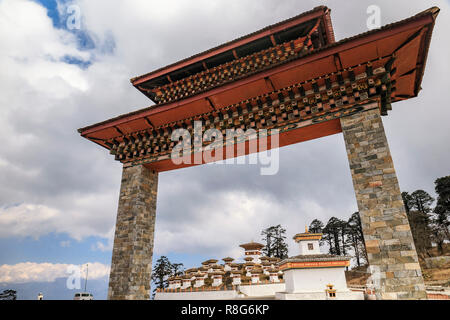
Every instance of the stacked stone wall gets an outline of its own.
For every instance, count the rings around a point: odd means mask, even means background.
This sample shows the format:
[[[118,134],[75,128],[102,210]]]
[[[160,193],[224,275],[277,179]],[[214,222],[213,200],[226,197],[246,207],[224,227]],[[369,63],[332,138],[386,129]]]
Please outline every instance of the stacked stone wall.
[[[378,107],[364,112],[361,112],[342,118],[341,123],[358,207],[361,218],[367,253],[372,273],[372,279],[378,299],[427,299],[422,275],[408,220],[402,199],[395,171],[379,110]]]
[[[140,165],[131,167],[124,167],[122,177],[116,226],[108,293],[108,299],[133,300],[141,300],[150,299],[150,285],[156,211],[158,174]]]

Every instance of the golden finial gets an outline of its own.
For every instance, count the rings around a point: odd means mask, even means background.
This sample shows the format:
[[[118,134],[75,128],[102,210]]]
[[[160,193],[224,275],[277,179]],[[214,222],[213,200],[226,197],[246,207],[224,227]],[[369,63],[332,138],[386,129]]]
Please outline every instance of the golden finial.
[[[305,226],[305,233],[308,233],[308,229],[306,225]]]

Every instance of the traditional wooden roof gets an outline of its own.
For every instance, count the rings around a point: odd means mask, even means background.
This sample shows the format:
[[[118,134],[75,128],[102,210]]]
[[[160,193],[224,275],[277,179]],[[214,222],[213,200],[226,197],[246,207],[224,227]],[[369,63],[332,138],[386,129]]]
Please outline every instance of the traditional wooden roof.
[[[211,267],[213,270],[222,269],[224,268],[224,266],[216,264],[214,265],[211,266]]]
[[[263,272],[264,271],[260,268],[255,268],[250,271],[252,275],[255,274],[262,274]]]
[[[322,233],[312,233],[306,232],[304,233],[300,233],[295,235],[293,238],[296,242],[310,240],[321,240],[321,239],[323,235]]]
[[[347,256],[342,256],[327,254],[318,254],[316,255],[299,255],[288,258],[281,261],[278,264],[280,270],[294,269],[311,268],[323,268],[344,267],[349,266],[351,257]]]
[[[274,257],[270,257],[269,260],[271,262],[276,262],[280,261],[280,258]]]
[[[226,262],[230,262],[234,261],[234,258],[228,257],[221,259]]]
[[[279,264],[281,264],[285,262],[286,261],[290,262],[295,261],[332,261],[349,260],[352,258],[348,256],[333,255],[331,254],[318,254],[316,255],[299,255],[287,258],[287,259],[282,260]]]
[[[250,54],[254,60],[244,62],[240,56],[223,64],[213,75],[209,69],[196,78],[191,75],[179,80],[176,91],[165,93],[170,100],[86,127],[78,129],[82,136],[110,150],[117,160],[129,165],[144,164],[155,171],[164,171],[198,164],[193,161],[179,165],[172,162],[171,153],[174,143],[170,140],[171,132],[179,127],[192,131],[194,121],[200,120],[207,126],[224,131],[228,128],[257,129],[279,129],[279,147],[341,132],[339,117],[364,110],[372,102],[385,116],[391,108],[391,103],[417,96],[423,75],[433,28],[439,8],[433,7],[410,18],[338,42],[326,41],[321,45],[311,48],[308,41],[302,45],[294,39],[282,44],[274,54],[262,50]],[[162,75],[196,63],[192,58],[160,71]],[[225,46],[194,58],[200,61],[218,54]],[[134,79],[136,84],[140,81],[148,81],[158,73],[153,73],[147,77]],[[325,19],[324,8],[313,14],[319,15],[315,19]],[[236,49],[241,42],[237,41],[232,44]],[[263,60],[266,53],[270,56],[270,60]],[[192,149],[191,159],[195,152],[204,152]],[[247,44],[256,39],[249,37]],[[332,39],[328,34],[325,39]],[[243,143],[248,145],[248,138]],[[246,147],[246,155],[250,150]]]
[[[265,246],[262,244],[258,243],[251,241],[253,242],[242,244],[239,246],[243,248],[247,251],[258,250],[259,250],[263,248]]]
[[[202,261],[202,265],[208,265],[217,263],[219,261],[216,259],[210,259],[208,260],[207,260],[203,262]]]
[[[262,29],[191,57],[157,70],[131,79],[132,84],[139,90],[156,103],[179,99],[222,84],[227,82],[229,77],[232,82],[240,75],[245,75],[259,69],[266,67],[272,63],[276,63],[276,59],[269,61],[266,65],[259,63],[248,64],[252,58],[253,54],[268,50],[276,56],[282,45],[297,39],[304,41],[308,38],[311,47],[319,47],[334,42],[334,36],[330,16],[330,10],[324,6],[319,6],[314,9],[273,25],[268,26]],[[238,65],[238,73],[234,73],[231,78],[223,73],[224,66]],[[168,93],[166,100],[161,97],[165,95],[161,91]],[[216,76],[213,81],[208,81],[212,77]]]

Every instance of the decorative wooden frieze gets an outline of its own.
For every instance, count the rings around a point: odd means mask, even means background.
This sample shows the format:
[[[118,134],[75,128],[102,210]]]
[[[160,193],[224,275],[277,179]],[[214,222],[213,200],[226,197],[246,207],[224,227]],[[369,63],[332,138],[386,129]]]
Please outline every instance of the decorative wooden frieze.
[[[192,152],[200,152],[208,145],[215,146],[210,140],[200,145],[201,137],[194,137],[194,121],[202,121],[202,133],[206,130],[212,128],[218,129],[225,136],[227,129],[257,130],[264,129],[278,129],[281,133],[307,125],[335,119],[358,109],[358,105],[363,102],[378,101],[381,106],[381,113],[386,112],[388,108],[386,104],[390,103],[390,92],[393,86],[390,80],[390,75],[384,67],[379,67],[374,70],[370,61],[365,67],[365,71],[357,74],[350,68],[341,72],[328,74],[320,77],[260,96],[231,105],[221,109],[158,127],[151,131],[142,131],[107,141],[111,146],[110,153],[115,155],[115,159],[125,163],[147,163],[170,158],[172,149],[178,143],[171,140],[171,133],[178,128],[184,128],[188,130],[193,142],[190,147]],[[241,136],[241,141],[223,141],[223,146],[236,143],[243,142]],[[249,136],[244,139],[250,140]]]
[[[308,35],[278,45],[223,64],[215,67],[153,89],[140,88],[145,91],[151,92],[154,99],[158,104],[170,102],[209,90],[214,87],[233,81],[276,65],[280,63],[298,58],[314,49],[311,39],[311,34],[317,27],[312,29]]]

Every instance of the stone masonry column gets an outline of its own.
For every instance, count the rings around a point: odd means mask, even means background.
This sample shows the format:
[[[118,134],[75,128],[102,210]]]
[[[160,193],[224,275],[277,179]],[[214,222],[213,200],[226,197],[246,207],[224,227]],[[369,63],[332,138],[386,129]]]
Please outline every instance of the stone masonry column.
[[[155,221],[157,196],[158,174],[141,165],[123,168],[119,201],[112,258],[108,294],[108,299],[133,300],[150,299],[150,288]]]
[[[354,114],[340,119],[352,176],[366,247],[377,299],[426,299],[426,293],[418,258],[404,206],[379,110],[375,108],[367,111]]]

